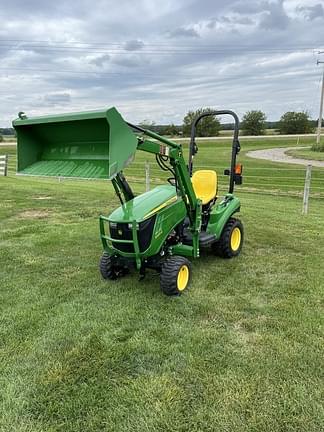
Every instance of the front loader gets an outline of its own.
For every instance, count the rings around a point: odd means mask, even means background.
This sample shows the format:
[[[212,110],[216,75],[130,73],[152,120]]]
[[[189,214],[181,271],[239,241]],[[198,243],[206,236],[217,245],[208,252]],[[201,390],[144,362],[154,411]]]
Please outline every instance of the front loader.
[[[100,235],[104,251],[100,261],[100,272],[104,279],[115,280],[135,268],[143,278],[147,269],[153,269],[159,272],[161,289],[166,295],[179,295],[188,287],[191,276],[191,258],[199,258],[201,249],[210,249],[215,254],[229,259],[240,254],[243,242],[243,225],[233,215],[240,211],[240,200],[233,195],[234,185],[242,183],[242,166],[236,164],[236,156],[240,150],[238,118],[234,112],[225,110],[205,113],[196,118],[192,126],[188,164],[186,164],[181,145],[151,131],[125,122],[115,107],[108,110],[29,118],[23,113],[12,123],[17,133],[18,173],[27,175],[105,179],[110,179],[121,205],[110,214],[99,216]],[[198,149],[195,139],[197,126],[201,119],[208,115],[216,116],[230,114],[234,119],[235,124],[230,168],[224,172],[229,176],[229,191],[221,200],[217,194],[218,190],[217,173],[211,170],[193,170],[193,160]],[[160,185],[145,193],[135,196],[123,173],[123,169],[131,163],[137,150],[154,154],[159,168],[170,173],[168,184]]]

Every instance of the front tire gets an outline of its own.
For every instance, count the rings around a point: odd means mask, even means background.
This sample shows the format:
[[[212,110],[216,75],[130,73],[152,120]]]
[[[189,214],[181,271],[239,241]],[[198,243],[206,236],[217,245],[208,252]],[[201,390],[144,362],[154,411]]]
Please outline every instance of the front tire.
[[[104,279],[113,280],[117,279],[118,275],[118,272],[117,272],[113,262],[113,258],[106,252],[105,251],[100,259],[99,266],[99,268],[100,272],[103,278]]]
[[[224,258],[231,258],[237,256],[241,251],[243,245],[244,235],[244,231],[242,222],[238,219],[234,218],[230,218],[225,225],[219,241],[212,245],[212,249],[215,254]]]
[[[183,291],[187,288],[190,282],[191,276],[191,264],[189,260],[181,256],[170,256],[163,264],[161,270],[160,279],[160,283],[161,289],[163,293],[169,296],[176,295],[181,295]]]

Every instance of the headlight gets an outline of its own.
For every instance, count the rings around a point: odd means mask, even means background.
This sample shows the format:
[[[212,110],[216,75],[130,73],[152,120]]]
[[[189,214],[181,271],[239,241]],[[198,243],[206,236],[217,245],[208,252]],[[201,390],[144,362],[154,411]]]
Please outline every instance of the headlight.
[[[132,230],[133,226],[133,224],[132,223],[128,223],[128,229]],[[139,223],[136,223],[136,230],[139,230]]]

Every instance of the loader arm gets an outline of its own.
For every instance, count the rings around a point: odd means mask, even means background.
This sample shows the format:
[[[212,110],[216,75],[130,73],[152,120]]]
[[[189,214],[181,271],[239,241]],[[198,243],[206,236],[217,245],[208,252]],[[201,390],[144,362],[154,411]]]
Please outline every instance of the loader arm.
[[[138,144],[137,149],[157,155],[167,156],[174,173],[178,192],[182,198],[186,207],[188,216],[190,221],[190,229],[193,235],[193,250],[192,255],[195,257],[199,256],[199,234],[201,226],[201,201],[196,197],[187,166],[184,159],[183,152],[181,144],[178,144],[149,130],[127,123],[134,130],[140,132],[145,136],[148,136],[156,141],[146,139],[142,136],[138,138]]]

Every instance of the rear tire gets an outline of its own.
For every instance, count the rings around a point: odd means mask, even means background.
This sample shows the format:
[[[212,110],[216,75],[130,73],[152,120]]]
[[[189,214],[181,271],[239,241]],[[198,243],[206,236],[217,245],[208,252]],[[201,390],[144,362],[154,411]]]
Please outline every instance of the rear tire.
[[[238,219],[234,218],[230,218],[225,225],[220,238],[217,242],[212,245],[212,249],[214,254],[228,259],[236,256],[240,253],[243,245],[244,235],[244,231],[242,222]]]
[[[105,279],[114,280],[118,278],[118,273],[115,268],[114,265],[112,257],[106,252],[104,252],[100,260],[99,265],[100,272],[104,280]]]
[[[167,258],[163,264],[161,270],[160,279],[160,283],[161,289],[163,293],[169,296],[176,295],[181,295],[183,291],[187,288],[190,282],[191,276],[191,264],[189,260],[181,256],[172,256]]]

